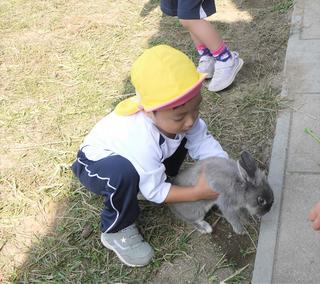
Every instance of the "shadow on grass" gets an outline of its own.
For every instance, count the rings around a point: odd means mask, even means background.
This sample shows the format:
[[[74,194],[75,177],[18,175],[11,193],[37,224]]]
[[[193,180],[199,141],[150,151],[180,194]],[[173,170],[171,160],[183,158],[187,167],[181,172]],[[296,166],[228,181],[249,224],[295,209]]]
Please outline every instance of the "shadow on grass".
[[[152,263],[144,268],[130,268],[122,265],[113,253],[104,248],[100,242],[99,224],[100,220],[99,213],[102,206],[102,198],[91,194],[82,187],[78,181],[73,178],[70,171],[63,174],[70,176],[69,196],[59,206],[58,213],[51,230],[46,236],[42,236],[30,248],[27,261],[17,269],[17,273],[11,280],[17,283],[31,283],[35,282],[56,283],[145,283],[153,277],[163,263],[182,255],[187,251],[190,238],[189,229],[185,230],[184,225],[173,219],[165,205],[155,205],[141,200],[141,213],[137,223],[146,240],[154,247],[156,255]],[[204,88],[204,103],[202,112],[212,132],[233,158],[243,149],[249,149],[261,163],[267,165],[272,140],[277,108],[276,97],[279,93],[279,86],[273,86],[272,80],[281,73],[288,33],[288,27],[283,25],[287,21],[278,12],[272,10],[272,0],[251,1],[233,1],[240,12],[255,8],[251,22],[239,21],[231,23],[215,22],[215,24],[231,48],[238,51],[245,62],[244,66],[232,87],[219,94],[211,94]],[[177,19],[165,16],[161,16],[158,33],[150,38],[149,45],[168,44],[181,50],[187,54],[196,62],[197,54],[188,33],[180,25]],[[159,1],[150,0],[140,12],[141,18],[146,17],[159,6]],[[128,77],[123,83],[123,94],[133,93],[134,89]],[[214,240],[223,242],[223,238]],[[242,262],[235,266],[240,267]]]
[[[155,206],[147,202],[141,201],[141,214],[137,223],[141,232],[152,246],[158,250],[152,265],[139,269],[130,268],[122,265],[117,258],[114,253],[104,248],[100,241],[100,215],[99,211],[103,204],[101,197],[92,194],[82,187],[76,179],[71,178],[70,191],[71,196],[58,207],[57,216],[50,232],[40,238],[29,251],[28,259],[19,269],[18,273],[13,282],[24,283],[36,282],[47,283],[100,283],[129,282],[144,283],[150,276],[153,270],[161,264],[163,256],[167,255],[167,260],[171,259],[176,252],[176,244],[184,234],[174,222],[165,206]],[[158,236],[156,239],[151,236]]]

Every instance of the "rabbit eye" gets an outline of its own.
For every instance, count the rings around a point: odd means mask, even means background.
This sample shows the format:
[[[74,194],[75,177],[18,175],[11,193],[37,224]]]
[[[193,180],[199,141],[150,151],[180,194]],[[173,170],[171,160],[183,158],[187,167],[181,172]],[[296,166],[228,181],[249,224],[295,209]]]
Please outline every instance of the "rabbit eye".
[[[263,197],[259,196],[257,199],[257,203],[261,206],[265,206],[267,203],[267,202]]]

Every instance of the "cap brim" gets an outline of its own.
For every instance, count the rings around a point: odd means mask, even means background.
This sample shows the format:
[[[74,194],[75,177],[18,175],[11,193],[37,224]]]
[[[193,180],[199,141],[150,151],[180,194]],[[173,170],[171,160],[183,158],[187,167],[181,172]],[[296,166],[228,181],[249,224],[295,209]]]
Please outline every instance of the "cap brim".
[[[141,110],[141,108],[139,105],[140,97],[137,95],[134,96],[130,97],[122,101],[115,107],[114,112],[119,115],[131,115]]]

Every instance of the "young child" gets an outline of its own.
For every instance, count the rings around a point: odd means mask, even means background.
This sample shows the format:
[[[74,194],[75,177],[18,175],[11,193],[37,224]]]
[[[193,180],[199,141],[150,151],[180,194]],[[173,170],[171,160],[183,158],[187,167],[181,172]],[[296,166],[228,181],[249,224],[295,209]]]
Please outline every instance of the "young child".
[[[316,230],[320,231],[320,200],[310,211],[309,216],[309,220],[312,221],[312,226],[314,230]]]
[[[131,80],[136,90],[136,95],[121,102],[116,106],[115,110],[98,122],[86,137],[81,145],[76,160],[72,166],[72,170],[86,188],[95,193],[105,197],[104,206],[101,215],[101,241],[104,246],[114,251],[123,263],[129,266],[142,266],[149,263],[154,253],[150,245],[145,242],[134,224],[139,214],[137,195],[140,191],[145,199],[157,203],[191,201],[217,198],[217,195],[208,185],[203,174],[199,179],[195,187],[183,187],[172,185],[166,177],[176,175],[187,153],[194,159],[202,159],[212,156],[229,157],[216,140],[209,134],[204,121],[199,118],[199,109],[201,101],[200,89],[206,75],[199,73],[190,59],[183,53],[166,45],[160,45],[146,50],[134,63],[131,70]]]
[[[189,32],[192,40],[200,56],[198,68],[198,71],[202,73],[207,73],[207,78],[212,78],[208,86],[209,91],[218,92],[226,88],[231,85],[240,69],[242,68],[243,60],[239,57],[238,52],[230,51],[218,32],[208,21],[203,19],[210,16],[216,12],[214,0],[162,0],[160,5],[162,12],[170,16],[176,16],[179,18],[180,22]]]

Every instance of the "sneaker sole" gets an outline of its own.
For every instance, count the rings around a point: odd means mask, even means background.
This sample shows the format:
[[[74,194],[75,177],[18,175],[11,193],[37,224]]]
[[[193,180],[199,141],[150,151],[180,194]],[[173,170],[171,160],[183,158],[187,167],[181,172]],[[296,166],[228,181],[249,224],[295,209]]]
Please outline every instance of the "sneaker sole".
[[[109,245],[107,241],[103,239],[102,235],[101,237],[101,241],[104,246],[109,249],[113,251],[121,261],[122,262],[128,266],[133,267],[141,267],[146,265],[140,265],[128,263],[114,248],[110,245]]]
[[[239,63],[233,75],[227,83],[222,87],[218,89],[210,89],[208,86],[208,90],[213,92],[217,92],[221,91],[225,89],[231,85],[235,79],[236,76],[241,69],[244,63],[244,62],[240,57],[239,59]]]

